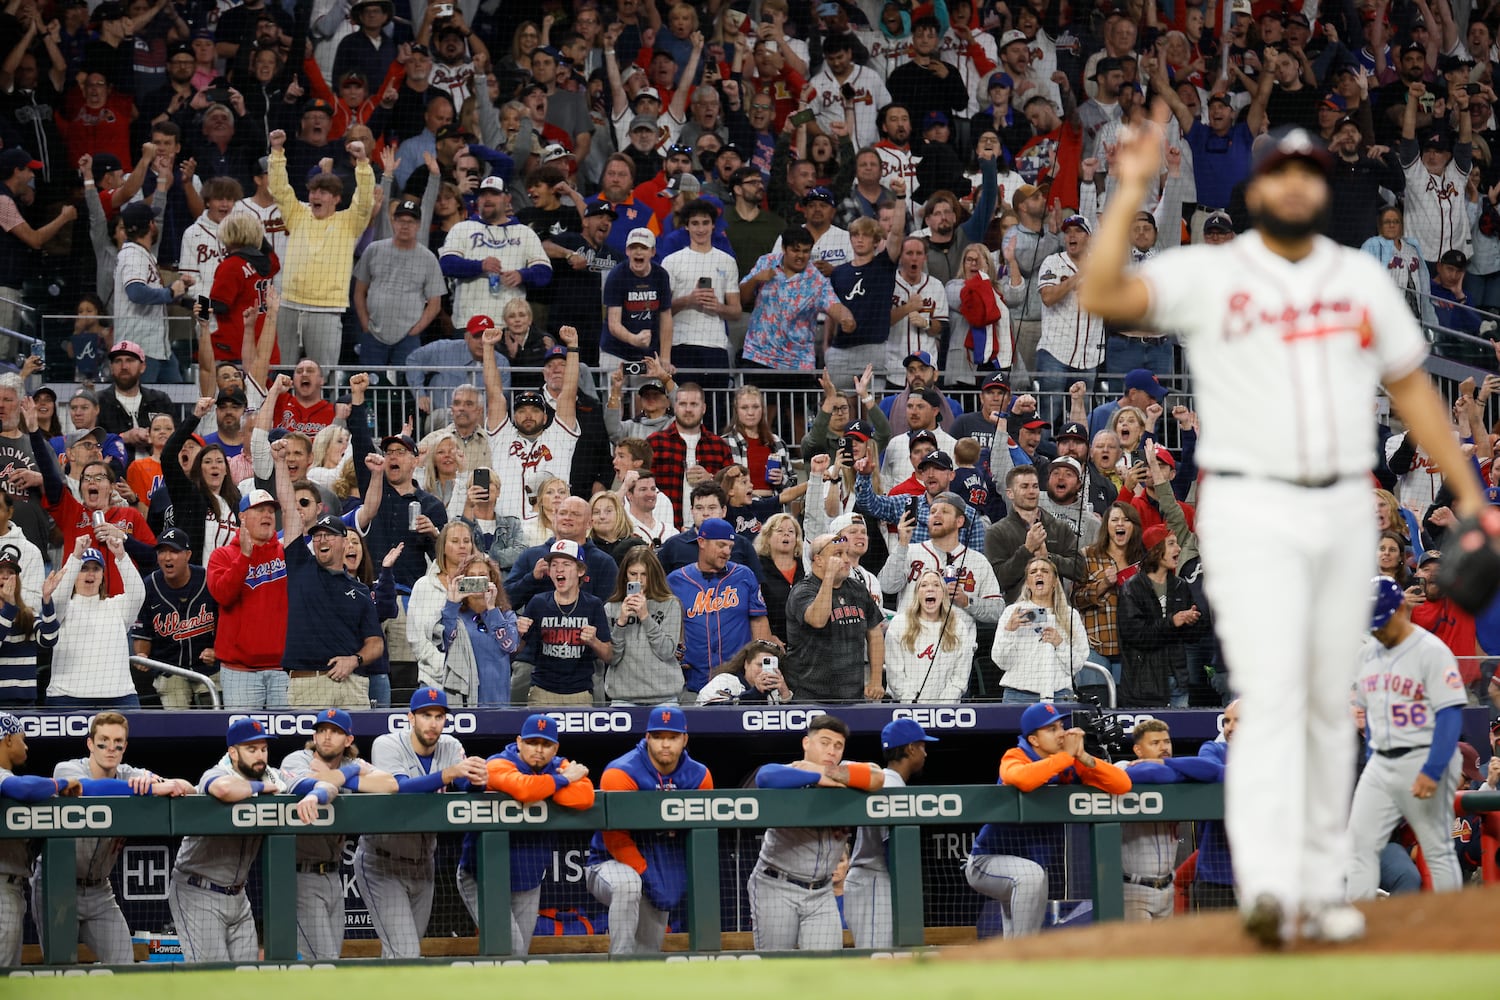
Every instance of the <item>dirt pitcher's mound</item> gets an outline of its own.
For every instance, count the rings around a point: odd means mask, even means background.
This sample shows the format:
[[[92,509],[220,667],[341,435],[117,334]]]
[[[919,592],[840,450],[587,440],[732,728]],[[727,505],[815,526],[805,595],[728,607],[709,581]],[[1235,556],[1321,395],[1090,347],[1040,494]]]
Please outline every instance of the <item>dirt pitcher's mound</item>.
[[[964,959],[1054,960],[1064,955],[1116,956],[1138,958],[1169,957],[1212,957],[1266,953],[1244,934],[1237,913],[1219,912],[1202,915],[1176,915],[1167,923],[1113,923],[1047,933],[1016,941],[996,939],[948,952],[946,957]],[[1495,952],[1493,929],[1500,918],[1500,884],[1450,894],[1422,893],[1384,899],[1360,905],[1367,918],[1367,935],[1361,942],[1342,945],[1325,945],[1300,942],[1287,950],[1305,953],[1324,950],[1355,954]]]

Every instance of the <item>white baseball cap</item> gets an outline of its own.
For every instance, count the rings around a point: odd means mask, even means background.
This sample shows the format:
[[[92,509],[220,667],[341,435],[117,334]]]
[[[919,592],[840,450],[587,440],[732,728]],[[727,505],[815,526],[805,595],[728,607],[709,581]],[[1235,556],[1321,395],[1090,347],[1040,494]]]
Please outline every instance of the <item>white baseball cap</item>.
[[[507,189],[504,181],[501,177],[492,175],[483,179],[480,183],[478,190],[481,192],[506,193]]]
[[[1000,40],[999,48],[1002,52],[1009,45],[1015,42],[1021,42],[1029,44],[1029,40],[1023,31],[1016,29],[1011,29],[1003,34]]]
[[[564,539],[554,541],[547,554],[548,561],[556,557],[566,557],[572,559],[579,564],[586,567],[587,563],[577,542]]]
[[[648,228],[640,227],[630,231],[626,241],[627,248],[632,245],[641,245],[653,251],[656,246],[656,237]]]

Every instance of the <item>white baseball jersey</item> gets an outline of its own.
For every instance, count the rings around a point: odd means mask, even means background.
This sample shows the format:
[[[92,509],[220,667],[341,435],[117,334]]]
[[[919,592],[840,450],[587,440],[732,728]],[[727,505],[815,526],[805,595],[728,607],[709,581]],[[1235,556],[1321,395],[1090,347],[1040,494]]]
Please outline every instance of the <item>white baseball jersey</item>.
[[[896,434],[890,441],[881,465],[881,483],[893,486],[902,482],[911,477],[915,471],[911,462],[909,448],[910,439],[908,434]],[[945,451],[951,456],[956,440],[939,426],[931,432],[936,438],[939,450]]]
[[[848,231],[836,226],[831,226],[815,241],[810,258],[813,263],[824,261],[835,267],[853,260],[854,255]],[[772,252],[776,253],[781,251],[781,238],[778,236]],[[674,327],[674,344],[676,340]]]
[[[1448,250],[1455,249],[1472,256],[1473,250],[1465,193],[1468,178],[1451,159],[1441,175],[1430,175],[1420,157],[1404,168],[1406,187],[1405,199],[1405,233],[1420,246],[1425,260],[1435,262]]]
[[[854,846],[851,852],[849,865],[850,869],[862,867],[884,871],[888,869],[887,854],[887,844],[890,827],[862,827],[857,830]],[[888,790],[907,787],[900,774],[888,767],[881,770],[884,777],[883,789]]]
[[[846,82],[854,92],[854,131],[851,138],[856,150],[880,141],[877,123],[877,110],[892,102],[891,98],[880,74],[870,67],[854,66],[847,81],[840,83],[826,66],[809,81],[816,93],[812,103],[820,128],[827,134],[832,121],[845,121],[842,87]]]
[[[114,303],[116,342],[129,339],[136,342],[143,348],[148,358],[166,358],[169,354],[166,329],[166,304],[136,303],[130,300],[126,288],[133,283],[141,283],[152,289],[164,288],[155,258],[150,250],[133,241],[127,240],[120,249],[114,272],[114,281],[117,292]]]
[[[887,141],[880,141],[871,147],[881,160],[881,184],[889,189],[893,180],[899,176],[905,181],[906,189],[905,201],[908,218],[913,217],[915,210],[914,193],[917,186],[916,167],[923,157],[913,155],[909,149],[897,146]],[[920,123],[913,123],[914,130]]]
[[[489,225],[479,220],[465,220],[450,230],[438,257],[456,256],[479,261],[492,257],[499,259],[504,270],[515,270],[539,264],[551,266],[540,240],[530,228],[513,219],[497,225]],[[498,320],[505,304],[512,299],[527,297],[527,287],[523,284],[512,288],[500,283],[492,288],[487,273],[476,277],[457,280],[453,296],[453,322],[456,329],[462,329],[473,315],[486,315]]]
[[[251,198],[244,198],[236,205],[236,211],[241,210],[247,211],[257,216],[261,221],[266,237],[279,261],[285,261],[288,236],[286,224],[280,213],[279,206],[273,202],[270,206],[262,206]],[[283,272],[279,269],[272,282],[280,290]]]
[[[1401,506],[1411,510],[1421,517],[1436,499],[1442,484],[1443,476],[1437,465],[1424,449],[1418,446],[1409,469],[1398,477],[1395,493]],[[1405,441],[1406,433],[1391,435],[1385,444],[1385,456],[1388,462]]]
[[[492,452],[492,468],[500,483],[496,511],[498,516],[515,516],[524,522],[537,518],[537,511],[527,501],[527,483],[545,473],[569,481],[574,452],[579,436],[578,424],[568,429],[554,416],[550,424],[534,439],[529,439],[517,431],[509,415],[500,428],[489,428]]]
[[[910,36],[898,39],[890,39],[878,31],[868,33],[855,32],[865,43],[870,55],[869,66],[883,78],[888,79],[892,72],[909,61],[911,57],[911,41]]]
[[[461,108],[465,100],[472,95],[473,89],[474,67],[471,61],[465,60],[457,64],[450,66],[434,59],[429,80],[431,85],[446,91],[451,97],[455,108]]]
[[[1202,469],[1316,482],[1333,477],[1367,477],[1376,440],[1370,405],[1379,381],[1408,374],[1422,365],[1428,347],[1406,303],[1374,258],[1320,237],[1309,256],[1295,263],[1276,256],[1253,231],[1220,246],[1202,245],[1169,249],[1142,263],[1137,270],[1151,288],[1147,321],[1156,329],[1180,336],[1193,372],[1202,427],[1197,459]],[[1288,386],[1289,406],[1263,406],[1266,385]]]
[[[946,290],[941,282],[925,272],[914,282],[909,282],[904,273],[898,272],[892,296],[893,310],[915,299],[922,303],[919,310],[901,318],[890,327],[886,348],[887,380],[893,384],[905,384],[906,378],[904,364],[906,358],[915,352],[926,351],[933,359],[939,359],[940,336],[939,321],[946,322],[950,313]],[[926,329],[920,328],[911,321],[918,313],[927,319]]]
[[[1080,308],[1075,289],[1051,306],[1043,306],[1041,334],[1037,350],[1046,350],[1054,359],[1071,368],[1080,369],[1097,368],[1103,361],[1105,334],[1102,320]],[[1065,251],[1053,254],[1044,259],[1039,269],[1037,283],[1039,288],[1056,286],[1076,275],[1079,270],[1078,263]]]
[[[738,264],[730,254],[712,246],[706,253],[686,247],[666,256],[661,263],[662,268],[668,273],[674,298],[690,295],[696,288],[700,278],[709,277],[716,296],[722,304],[729,294],[738,294]],[[728,350],[729,344],[725,319],[698,309],[685,309],[673,314],[672,346],[688,345]]]
[[[247,880],[251,869],[258,859],[262,836],[188,836],[183,838],[174,863],[174,869],[223,886],[241,885]],[[220,762],[203,774],[196,789],[199,794],[208,794],[208,787],[214,780],[225,777],[244,777],[230,764],[226,755]],[[296,784],[277,769],[268,767],[260,779],[265,785],[265,794],[278,794]]]
[[[1423,748],[1432,745],[1436,715],[1440,709],[1467,704],[1467,697],[1454,654],[1438,637],[1419,627],[1414,627],[1408,637],[1391,649],[1372,637],[1367,640],[1361,652],[1354,688],[1354,702],[1366,711],[1370,743],[1377,752],[1403,748]]]
[[[931,570],[947,577],[955,577],[969,601],[968,607],[953,606],[976,621],[998,621],[1004,606],[1003,596],[992,568],[984,555],[958,543],[951,552],[943,552],[930,539],[919,544],[894,548],[880,574],[882,589],[888,592],[899,592],[898,606],[903,605],[911,598],[911,592],[922,573]]]
[[[96,881],[109,879],[115,863],[125,843],[125,838],[79,838],[74,841],[77,871],[76,878],[80,881]],[[88,757],[59,762],[53,769],[53,778],[60,780],[84,780],[93,778]],[[122,763],[116,769],[115,778],[127,781],[136,776],[151,777],[152,771]]]
[[[980,112],[987,101],[988,78],[998,67],[999,62],[995,38],[987,32],[981,31],[971,33],[972,40],[981,49],[981,56],[992,68],[989,72],[981,73],[970,53],[969,44],[964,42],[951,28],[940,40],[938,55],[942,60],[956,66],[969,96],[969,103],[965,111],[966,116],[972,116]]]
[[[462,744],[455,738],[446,734],[441,734],[429,758],[420,757],[412,746],[409,732],[403,730],[378,736],[372,745],[371,762],[376,768],[391,774],[417,778],[433,772],[440,772],[464,760],[466,755]],[[361,846],[366,851],[383,851],[395,857],[411,860],[425,860],[433,857],[437,841],[436,835],[431,833],[387,835],[365,835],[361,837]]]
[[[210,220],[206,212],[184,231],[181,242],[179,261],[180,274],[193,276],[196,281],[192,293],[206,296],[212,287],[217,266],[227,253],[218,236],[219,224]]]

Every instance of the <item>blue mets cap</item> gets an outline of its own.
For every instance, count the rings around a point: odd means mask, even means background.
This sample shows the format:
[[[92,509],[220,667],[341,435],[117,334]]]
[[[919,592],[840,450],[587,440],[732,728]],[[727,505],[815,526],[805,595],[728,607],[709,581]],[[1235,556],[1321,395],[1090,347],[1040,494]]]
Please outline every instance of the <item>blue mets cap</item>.
[[[1377,576],[1372,579],[1373,599],[1370,626],[1372,631],[1380,629],[1390,621],[1405,600],[1405,594],[1397,581],[1387,576]]]
[[[242,717],[230,723],[226,736],[226,746],[230,747],[250,742],[262,741],[270,739],[268,730],[263,723],[255,719],[247,717]]]
[[[938,738],[928,735],[920,724],[909,718],[900,718],[886,724],[881,731],[881,740],[882,750],[918,742],[938,742]]]
[[[409,711],[416,712],[430,708],[441,708],[446,712],[448,708],[448,699],[445,691],[431,687],[418,688],[413,694],[409,704]]]
[[[526,718],[519,735],[519,739],[542,739],[555,743],[559,743],[557,721],[544,714],[533,714]]]
[[[1021,714],[1021,736],[1025,738],[1040,729],[1059,721],[1066,722],[1070,717],[1071,713],[1059,711],[1055,705],[1050,703],[1037,703],[1030,706]]]
[[[353,735],[352,719],[348,712],[339,708],[329,708],[319,715],[315,726],[326,725],[336,726],[348,735]]]
[[[688,733],[685,714],[680,708],[673,706],[660,706],[652,709],[647,719],[645,727],[646,732],[659,732]]]

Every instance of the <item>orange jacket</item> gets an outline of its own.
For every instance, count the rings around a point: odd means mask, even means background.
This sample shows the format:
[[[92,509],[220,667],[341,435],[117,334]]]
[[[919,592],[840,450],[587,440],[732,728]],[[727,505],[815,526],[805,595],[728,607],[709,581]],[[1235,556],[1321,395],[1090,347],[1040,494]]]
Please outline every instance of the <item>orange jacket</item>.
[[[487,762],[488,778],[486,788],[490,791],[503,792],[520,802],[529,804],[550,798],[561,806],[580,810],[590,808],[595,801],[595,788],[587,777],[572,781],[560,788],[551,774],[528,774],[520,772],[513,761],[496,756]],[[569,763],[565,758],[557,761],[559,768],[565,768]]]
[[[1040,788],[1056,779],[1057,784],[1083,783],[1111,794],[1121,794],[1131,790],[1132,782],[1125,770],[1097,758],[1093,768],[1081,766],[1071,754],[1060,753],[1034,760],[1026,749],[1016,746],[1006,751],[1000,763],[1000,779],[1002,784],[1027,792]]]
[[[614,859],[629,866],[639,874],[644,874],[649,865],[628,831],[606,830],[601,832],[604,845]],[[640,790],[634,778],[625,770],[612,767],[605,770],[601,778],[601,791],[636,791]],[[712,790],[713,786],[711,775],[705,774],[699,789]]]

